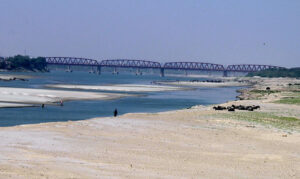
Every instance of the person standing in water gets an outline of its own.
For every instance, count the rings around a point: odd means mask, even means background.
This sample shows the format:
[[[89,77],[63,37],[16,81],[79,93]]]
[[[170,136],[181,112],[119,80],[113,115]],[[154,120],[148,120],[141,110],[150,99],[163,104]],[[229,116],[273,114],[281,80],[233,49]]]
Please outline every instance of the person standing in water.
[[[118,114],[117,107],[114,111],[114,117],[117,117]]]

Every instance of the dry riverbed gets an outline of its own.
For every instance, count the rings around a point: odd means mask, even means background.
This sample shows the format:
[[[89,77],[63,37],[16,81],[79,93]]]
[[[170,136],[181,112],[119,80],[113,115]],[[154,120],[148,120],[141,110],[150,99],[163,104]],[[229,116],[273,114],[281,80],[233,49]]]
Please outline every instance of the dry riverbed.
[[[82,121],[49,123],[0,128],[0,177],[5,178],[138,178],[296,178],[300,178],[300,122],[300,108],[299,103],[287,104],[280,101],[288,95],[296,98],[299,90],[297,84],[299,80],[293,79],[260,79],[250,79],[257,84],[251,88],[244,90],[242,95],[246,100],[228,102],[221,105],[260,105],[261,109],[254,111],[237,111],[233,112],[212,110],[212,106],[196,106],[190,109],[150,114],[128,114],[115,118],[98,118]],[[248,95],[252,90],[261,90],[258,95]],[[265,87],[270,87],[272,92],[265,93]]]

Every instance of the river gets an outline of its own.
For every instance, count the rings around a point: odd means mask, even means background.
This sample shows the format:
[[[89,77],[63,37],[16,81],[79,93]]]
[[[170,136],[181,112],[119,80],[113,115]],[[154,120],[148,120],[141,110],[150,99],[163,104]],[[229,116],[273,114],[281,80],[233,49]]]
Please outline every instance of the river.
[[[183,91],[150,92],[144,93],[137,93],[142,95],[138,97],[127,97],[115,100],[93,101],[74,101],[66,102],[63,107],[57,106],[47,106],[44,108],[37,107],[21,108],[4,108],[0,109],[0,126],[12,126],[26,124],[75,120],[82,120],[95,117],[108,116],[112,116],[114,108],[118,109],[119,114],[139,112],[157,112],[187,108],[196,105],[206,105],[222,103],[236,98],[237,94],[236,90],[241,87],[209,88],[198,87],[193,90]],[[118,75],[114,75],[110,73],[104,73],[100,75],[87,73],[82,71],[76,71],[69,73],[62,71],[53,71],[49,73],[16,73],[18,74],[35,76],[28,81],[20,81],[0,82],[0,86],[9,87],[36,88],[45,88],[44,85],[49,84],[83,84],[88,85],[111,84],[149,84],[153,81],[158,80],[185,80],[202,79],[204,78],[186,77],[161,77],[158,75],[151,74],[139,75],[137,76],[132,73],[121,73]]]

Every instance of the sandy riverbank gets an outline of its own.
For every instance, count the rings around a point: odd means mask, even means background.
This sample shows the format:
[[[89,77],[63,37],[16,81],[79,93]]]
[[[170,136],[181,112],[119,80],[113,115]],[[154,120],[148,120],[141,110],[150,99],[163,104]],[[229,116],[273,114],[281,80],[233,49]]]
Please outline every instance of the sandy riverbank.
[[[39,89],[23,88],[0,87],[0,100],[1,104],[0,107],[24,107],[31,106],[37,104],[52,104],[59,103],[60,101],[83,100],[102,100],[115,99],[123,97],[131,96],[127,94],[105,93],[82,92],[74,91],[52,90]]]
[[[298,80],[255,79],[258,83],[252,90],[263,89],[267,85],[279,91],[271,94],[262,93],[258,99],[245,100],[229,102],[221,105],[226,106],[233,104],[254,105],[260,105],[261,109],[253,112],[249,111],[239,111],[233,112],[212,110],[212,106],[196,106],[190,109],[150,114],[128,114],[115,118],[101,118],[72,122],[60,122],[0,128],[0,176],[4,178],[107,178],[115,177],[120,178],[253,178],[300,178],[300,128],[300,106],[296,104],[275,103],[288,93],[297,94],[298,86],[294,85]],[[248,91],[244,91],[245,95]]]
[[[151,92],[166,91],[185,90],[192,89],[190,88],[176,87],[172,86],[152,85],[145,85],[131,84],[127,84],[107,85],[81,85],[61,84],[57,84],[55,85],[46,85],[46,87],[54,88],[73,89],[95,90],[108,91],[114,91],[133,92]]]

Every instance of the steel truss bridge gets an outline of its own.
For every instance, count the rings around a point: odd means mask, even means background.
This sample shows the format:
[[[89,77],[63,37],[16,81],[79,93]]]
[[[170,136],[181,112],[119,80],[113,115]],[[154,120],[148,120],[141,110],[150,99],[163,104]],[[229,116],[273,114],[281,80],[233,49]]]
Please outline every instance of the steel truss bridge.
[[[158,62],[142,60],[120,59],[116,59],[99,61],[91,59],[84,58],[68,57],[45,57],[47,64],[52,65],[65,65],[70,69],[71,66],[89,66],[97,68],[97,73],[101,74],[101,67],[111,67],[115,69],[118,68],[126,68],[147,69],[145,68],[154,69],[160,69],[161,76],[164,76],[165,70],[182,70],[189,71],[187,70],[208,71],[224,72],[223,73],[226,77],[228,72],[241,72],[246,73],[259,71],[269,69],[278,69],[283,67],[274,66],[270,65],[246,64],[229,65],[227,68],[220,64],[207,63],[197,62],[168,62],[163,65]]]

